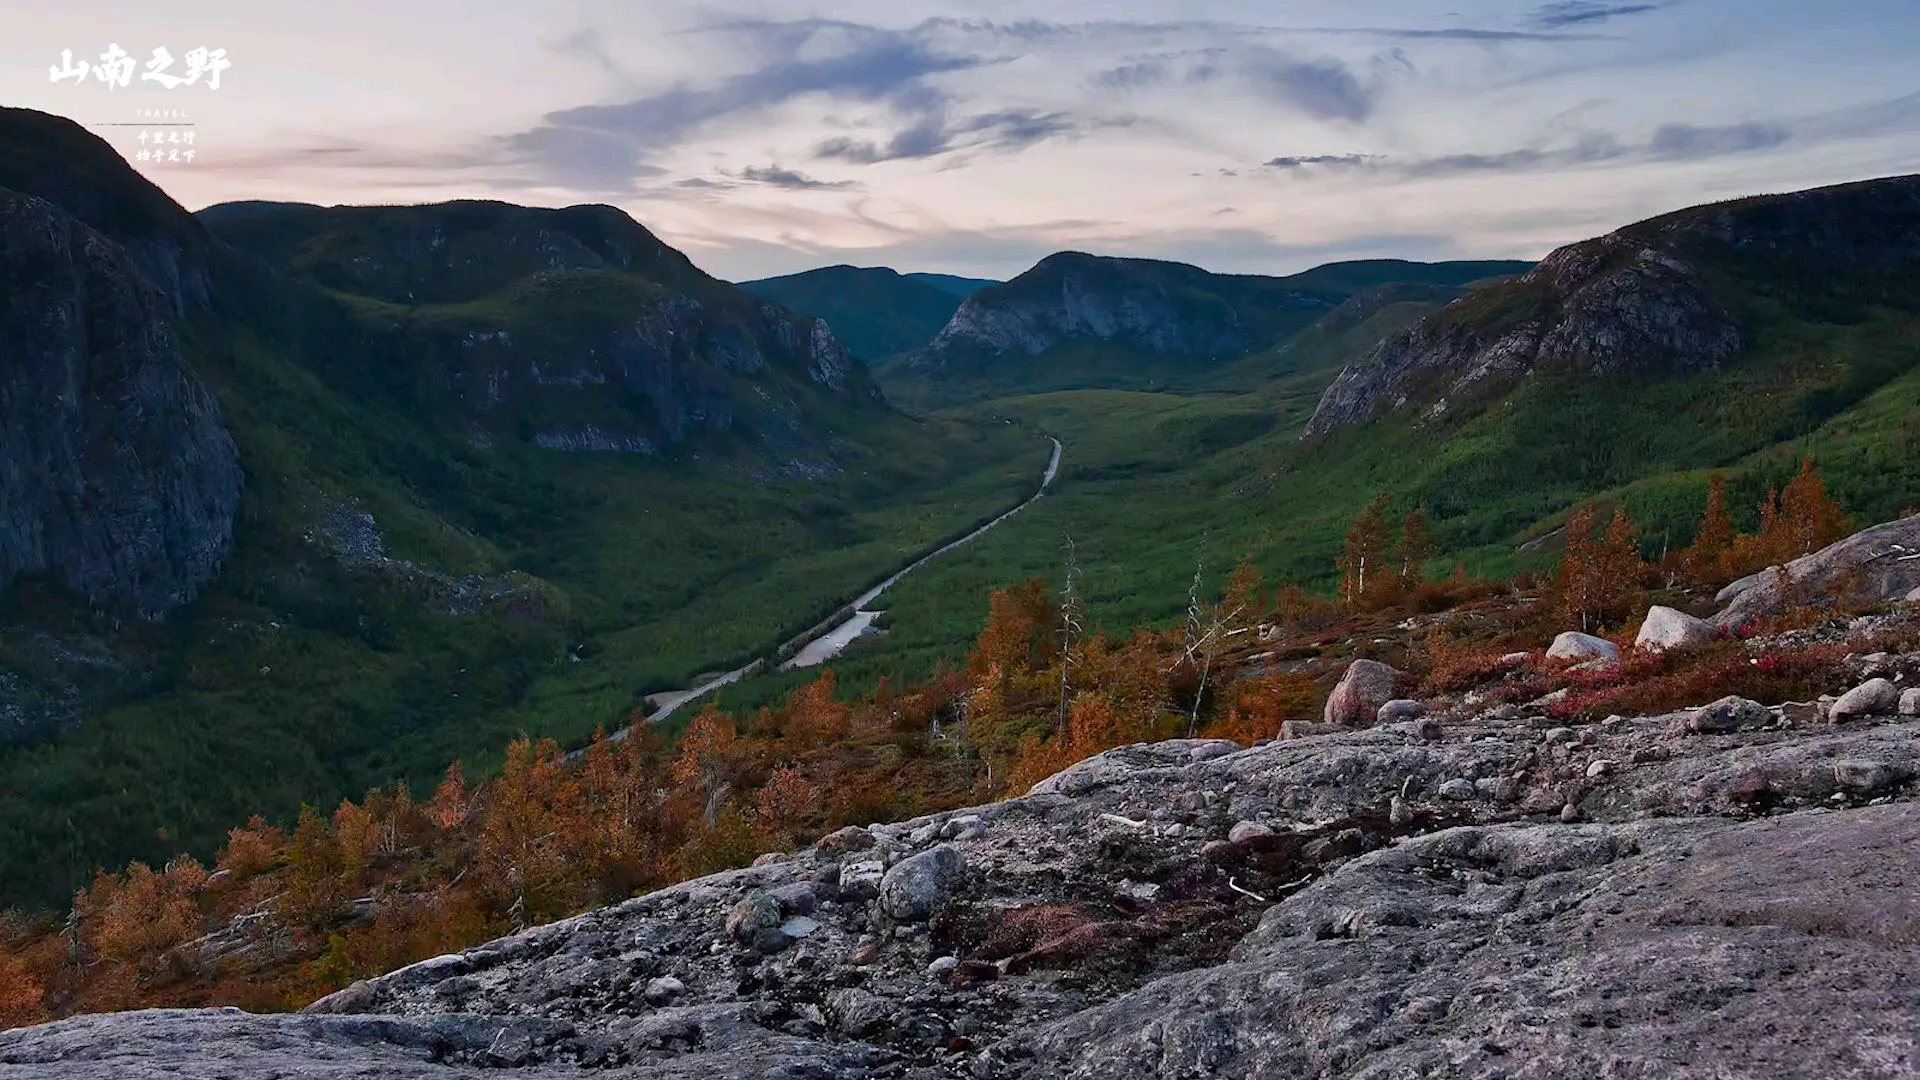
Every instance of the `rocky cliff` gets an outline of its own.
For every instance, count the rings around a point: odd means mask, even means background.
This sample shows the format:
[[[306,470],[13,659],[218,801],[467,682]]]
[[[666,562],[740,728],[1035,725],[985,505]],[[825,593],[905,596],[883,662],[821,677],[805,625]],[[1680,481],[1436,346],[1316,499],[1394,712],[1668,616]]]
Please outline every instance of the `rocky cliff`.
[[[187,217],[76,125],[20,110],[0,110],[0,138],[9,148],[0,165],[0,439],[0,592],[24,574],[45,578],[96,607],[153,617],[191,599],[220,568],[229,553],[243,478],[238,453],[212,396],[185,360],[174,320],[206,309],[210,275],[207,240]],[[84,182],[97,173],[115,177],[106,187]],[[99,158],[103,152],[125,175],[114,174]]]
[[[1400,409],[1428,419],[1481,402],[1541,370],[1582,376],[1690,374],[1726,365],[1751,344],[1752,301],[1769,300],[1807,308],[1831,319],[1831,299],[1849,308],[1877,302],[1913,306],[1901,285],[1920,263],[1920,177],[1901,177],[1779,196],[1766,196],[1666,215],[1555,252],[1521,278],[1460,300],[1383,342],[1364,358],[1347,366],[1325,393],[1303,436],[1311,438]]]
[[[1407,720],[1254,746],[1191,739],[1115,750],[1077,765],[1007,802],[832,834],[818,844],[356,984],[292,1017],[173,1010],[88,1017],[0,1035],[0,1062],[17,1078],[271,1075],[443,1077],[508,1067],[525,1076],[916,1078],[1567,1077],[1871,1078],[1914,1075],[1920,912],[1909,884],[1920,875],[1920,721],[1883,709],[1731,700],[1675,714],[1613,718],[1575,731],[1521,705],[1488,709],[1473,692],[1428,703],[1436,710]],[[1920,654],[1860,656],[1843,677],[1914,681]],[[1858,634],[1914,633],[1910,612],[1853,625]]]

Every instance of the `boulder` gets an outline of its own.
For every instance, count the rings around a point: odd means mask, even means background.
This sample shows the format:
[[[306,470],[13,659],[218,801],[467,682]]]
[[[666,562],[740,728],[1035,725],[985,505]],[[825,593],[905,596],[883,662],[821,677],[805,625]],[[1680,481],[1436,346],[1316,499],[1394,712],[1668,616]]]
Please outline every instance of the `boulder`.
[[[1617,645],[1603,638],[1583,633],[1569,631],[1558,635],[1546,653],[1548,658],[1583,663],[1596,660],[1602,660],[1617,663],[1621,653]]]
[[[1229,843],[1240,844],[1254,839],[1273,835],[1273,830],[1268,826],[1259,822],[1250,820],[1237,822],[1230,830],[1228,836]]]
[[[1688,731],[1703,734],[1726,734],[1745,728],[1764,727],[1773,721],[1772,711],[1758,702],[1736,696],[1726,696],[1692,713],[1687,720]]]
[[[1805,556],[1735,583],[1745,588],[1723,590],[1727,606],[1713,618],[1714,625],[1731,630],[1751,619],[1778,615],[1788,604],[1843,599],[1873,602],[1906,598],[1920,588],[1920,560],[1910,556],[1920,555],[1920,514],[1872,527]]]
[[[1352,662],[1327,702],[1323,716],[1325,723],[1352,728],[1374,724],[1383,705],[1394,699],[1403,674],[1389,665],[1377,661],[1361,659]]]
[[[1903,716],[1920,716],[1920,687],[1914,687],[1902,691],[1899,699],[1898,708],[1899,714]]]
[[[944,844],[903,860],[887,871],[880,883],[879,900],[882,909],[888,916],[901,921],[925,921],[943,908],[964,877],[966,866],[965,856],[956,848]]]
[[[1387,702],[1379,708],[1376,718],[1378,724],[1388,724],[1417,719],[1426,715],[1427,710],[1424,704],[1419,701],[1411,699],[1396,699]]]
[[[735,942],[745,945],[752,944],[763,930],[777,930],[784,918],[780,903],[766,892],[755,892],[735,904],[727,915],[724,926],[727,936]]]
[[[1653,651],[1694,647],[1712,641],[1722,633],[1715,625],[1670,607],[1653,606],[1649,610],[1635,641],[1635,648]]]
[[[1873,678],[1850,690],[1833,703],[1828,712],[1828,718],[1835,723],[1860,717],[1890,715],[1898,711],[1901,698],[1899,688],[1886,678]]]

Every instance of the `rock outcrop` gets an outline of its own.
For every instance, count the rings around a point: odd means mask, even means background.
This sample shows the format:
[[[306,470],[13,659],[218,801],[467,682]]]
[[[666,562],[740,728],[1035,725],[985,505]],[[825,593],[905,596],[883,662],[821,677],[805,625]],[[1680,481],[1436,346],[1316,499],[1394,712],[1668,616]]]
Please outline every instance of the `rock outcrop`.
[[[1781,566],[1740,579],[1721,591],[1717,599],[1726,606],[1710,621],[1721,628],[1733,629],[1753,619],[1776,615],[1789,603],[1807,603],[1830,599],[1865,601],[1903,599],[1920,585],[1920,514],[1874,526]]]
[[[22,574],[42,575],[98,606],[154,617],[187,601],[220,569],[229,552],[243,478],[236,448],[208,391],[188,367],[170,321],[182,300],[152,282],[120,244],[46,200],[0,188],[0,437],[0,591]]]
[[[1689,713],[1609,720],[1573,737],[1543,718],[1455,710],[1432,732],[1402,723],[1254,746],[1191,739],[1121,748],[1080,763],[1006,802],[834,833],[819,844],[357,983],[295,1016],[253,1016],[233,1010],[132,1012],[0,1033],[0,1073],[22,1080],[138,1080],[151,1075],[453,1078],[499,1067],[530,1077],[690,1078],[755,1077],[1078,1080],[1109,1077],[1712,1076],[1861,1080],[1913,1072],[1912,1018],[1920,1009],[1920,903],[1907,883],[1920,878],[1920,720],[1865,716],[1836,727],[1780,708],[1730,700],[1705,724]],[[1920,670],[1918,654],[1884,660],[1889,670]]]

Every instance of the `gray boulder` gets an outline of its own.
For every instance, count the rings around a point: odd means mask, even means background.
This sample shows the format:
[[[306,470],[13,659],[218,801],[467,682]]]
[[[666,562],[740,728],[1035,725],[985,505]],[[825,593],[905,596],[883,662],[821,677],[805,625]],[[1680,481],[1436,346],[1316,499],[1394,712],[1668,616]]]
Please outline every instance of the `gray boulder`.
[[[1353,661],[1329,698],[1323,714],[1324,722],[1351,728],[1375,724],[1382,706],[1394,699],[1403,674],[1389,665],[1377,661],[1361,659]]]
[[[1620,657],[1620,650],[1613,642],[1593,635],[1569,631],[1558,635],[1546,653],[1547,658],[1577,662],[1600,660],[1617,663]]]
[[[1867,681],[1840,696],[1828,710],[1828,718],[1835,723],[1862,717],[1892,715],[1898,713],[1901,700],[1900,689],[1886,678],[1875,678]]]
[[[1425,716],[1428,710],[1421,701],[1410,699],[1396,699],[1387,702],[1380,707],[1377,714],[1377,722],[1381,724],[1397,723],[1417,719]]]
[[[1721,636],[1721,631],[1714,625],[1673,608],[1653,605],[1648,612],[1635,641],[1635,648],[1656,651],[1696,647],[1710,642]]]
[[[1787,604],[1843,599],[1871,602],[1904,598],[1920,587],[1920,549],[1920,514],[1874,526],[1786,564],[1776,571],[1765,571],[1735,583],[1744,588],[1723,590],[1727,606],[1712,619],[1718,627],[1734,628],[1749,620],[1779,614]]]
[[[1687,719],[1688,730],[1702,734],[1726,734],[1746,728],[1764,727],[1773,721],[1773,713],[1765,706],[1752,700],[1736,696],[1727,696],[1697,710]]]
[[[943,844],[930,850],[903,860],[887,871],[880,884],[879,901],[882,909],[888,916],[901,921],[924,921],[942,909],[965,876],[966,857],[954,846]]]

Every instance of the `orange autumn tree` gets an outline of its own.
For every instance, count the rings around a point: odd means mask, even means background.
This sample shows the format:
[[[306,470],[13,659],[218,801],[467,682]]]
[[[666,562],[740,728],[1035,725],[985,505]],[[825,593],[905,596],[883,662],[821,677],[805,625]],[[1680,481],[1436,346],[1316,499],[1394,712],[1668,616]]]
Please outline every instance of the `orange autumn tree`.
[[[699,800],[702,818],[708,831],[717,827],[721,807],[733,792],[748,762],[753,749],[740,738],[735,719],[709,702],[689,725],[681,740],[670,770],[673,780]]]
[[[1774,546],[1779,557],[1785,561],[1816,551],[1846,536],[1848,525],[1844,511],[1828,492],[1810,455],[1802,458],[1799,471],[1781,492],[1779,512],[1775,519],[1781,536]]]
[[[0,950],[0,1029],[26,1025],[38,1022],[44,1018],[44,989],[38,975],[24,958]]]
[[[788,700],[783,710],[783,727],[786,737],[803,746],[820,746],[838,744],[849,735],[853,709],[847,704],[835,700],[836,679],[831,669],[825,669],[815,681],[795,692]]]
[[[1784,563],[1817,550],[1845,537],[1851,529],[1843,508],[1828,492],[1810,455],[1802,459],[1798,473],[1783,489],[1769,488],[1759,508],[1760,524],[1758,534],[1737,536],[1732,544],[1725,569],[1729,577],[1749,573]]]
[[[1566,549],[1554,583],[1554,591],[1562,618],[1584,630],[1593,630],[1604,623],[1628,618],[1640,597],[1641,584],[1646,568],[1639,551],[1637,529],[1623,507],[1616,509],[1605,532],[1595,537],[1599,511],[1591,504],[1584,504],[1571,512],[1566,529]]]
[[[1678,555],[1680,569],[1695,580],[1709,582],[1714,581],[1725,575],[1736,538],[1736,529],[1726,506],[1724,477],[1716,474],[1709,478],[1707,503],[1692,543]]]
[[[565,913],[567,903],[561,889],[569,870],[568,846],[584,816],[578,812],[579,787],[570,769],[564,768],[564,752],[552,739],[535,743],[523,736],[509,745],[501,774],[487,786],[478,839],[477,867],[482,885],[498,902],[505,904],[509,921],[517,927]]]

